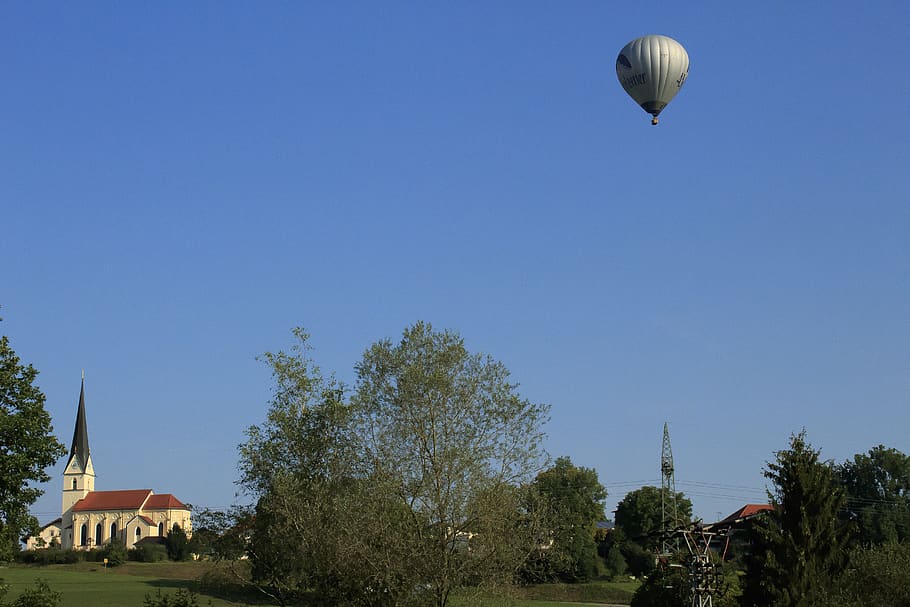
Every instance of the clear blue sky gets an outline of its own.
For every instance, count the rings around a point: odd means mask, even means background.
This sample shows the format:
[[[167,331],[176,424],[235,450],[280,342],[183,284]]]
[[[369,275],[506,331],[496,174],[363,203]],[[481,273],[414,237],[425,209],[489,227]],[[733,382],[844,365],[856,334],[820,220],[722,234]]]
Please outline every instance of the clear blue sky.
[[[352,383],[354,365],[368,345],[420,319],[461,332],[469,347],[504,361],[527,399],[552,403],[548,450],[596,470],[610,492],[609,509],[629,490],[658,482],[663,421],[670,423],[679,486],[706,520],[763,499],[762,466],[803,426],[824,457],[841,461],[881,443],[910,453],[910,186],[910,52],[907,2],[627,3],[593,2],[308,2],[6,3],[0,10],[0,317],[17,353],[37,367],[58,435],[69,446],[84,367],[90,440],[99,489],[151,488],[200,506],[225,507],[234,501],[237,452],[245,428],[264,419],[271,381],[257,354],[289,346],[293,325],[309,328],[321,367]],[[692,65],[686,85],[655,128],[615,81],[614,58],[626,41],[651,32],[674,36],[688,49]],[[44,522],[59,514],[62,461],[35,511]]]

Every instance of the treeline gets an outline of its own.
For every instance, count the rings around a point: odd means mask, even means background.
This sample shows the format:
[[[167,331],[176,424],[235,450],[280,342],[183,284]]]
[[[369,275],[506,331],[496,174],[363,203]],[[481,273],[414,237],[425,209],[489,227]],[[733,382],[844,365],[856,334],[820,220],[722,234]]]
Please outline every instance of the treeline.
[[[631,575],[644,580],[633,600],[634,607],[691,605],[690,585],[683,556],[658,568],[655,557],[661,537],[661,489],[645,486],[626,495],[616,510],[615,528],[605,524],[603,504],[607,495],[595,472],[561,457],[548,464],[542,445],[550,407],[522,398],[502,362],[467,350],[460,335],[419,323],[405,329],[399,341],[382,340],[369,347],[356,367],[356,383],[352,388],[323,373],[312,360],[306,331],[297,328],[294,347],[262,356],[272,372],[274,389],[264,421],[249,428],[239,451],[240,488],[250,504],[221,511],[195,511],[193,538],[168,537],[183,559],[189,551],[212,559],[248,560],[252,589],[280,605],[347,605],[369,607],[446,606],[456,592],[461,603],[517,584],[572,583]],[[766,470],[771,508],[739,536],[713,602],[717,607],[910,605],[910,458],[882,445],[841,464],[822,460],[803,432],[792,437],[788,448],[776,453]],[[31,424],[49,433],[41,391],[26,392],[37,372],[20,364],[5,340],[0,340],[1,384],[27,396],[5,420]],[[35,529],[36,521],[18,515],[38,495],[20,488],[47,475],[24,473],[15,478],[0,520],[1,557],[14,551],[9,539]],[[681,492],[676,497],[678,524],[691,523],[692,504]],[[36,466],[61,450],[54,444],[30,457]],[[112,565],[121,557],[112,553],[105,557]],[[161,556],[135,553],[144,560]]]
[[[719,606],[763,607],[769,605],[785,607],[851,607],[870,606],[910,607],[910,507],[910,457],[895,449],[878,446],[841,464],[821,459],[820,451],[809,444],[805,431],[791,437],[788,449],[778,452],[763,472],[770,485],[768,498],[771,508],[755,518],[742,529],[724,579],[713,602]],[[656,569],[633,599],[632,606],[691,605],[690,580],[681,569]]]
[[[503,365],[489,357],[468,352],[459,335],[420,323],[406,329],[399,341],[383,340],[369,347],[356,367],[357,383],[352,389],[322,373],[311,358],[307,334],[299,328],[291,351],[264,354],[276,385],[264,423],[249,428],[240,450],[240,486],[253,504],[223,512],[197,512],[194,539],[211,558],[249,558],[254,586],[279,604],[362,605],[447,605],[454,591],[488,593],[494,588],[518,584],[585,581],[631,575],[645,579],[635,598],[635,606],[690,604],[689,580],[683,569],[657,567],[655,556],[661,535],[661,489],[646,486],[630,493],[619,503],[614,529],[603,525],[606,493],[595,472],[561,457],[541,473],[543,429],[549,407],[522,399]],[[910,526],[910,462],[903,453],[880,446],[839,465],[823,460],[800,433],[767,467],[770,509],[739,538],[715,605],[824,605],[833,600],[842,605],[899,604],[890,583],[859,596],[855,577],[888,554],[893,560],[889,570],[910,574],[902,560]],[[681,492],[676,496],[678,523],[691,522],[691,503]]]

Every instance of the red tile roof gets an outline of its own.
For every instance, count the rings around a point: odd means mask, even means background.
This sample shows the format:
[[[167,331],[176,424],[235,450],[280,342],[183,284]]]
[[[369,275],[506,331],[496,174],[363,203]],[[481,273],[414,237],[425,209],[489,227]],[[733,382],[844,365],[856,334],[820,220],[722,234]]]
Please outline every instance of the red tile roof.
[[[142,520],[147,524],[151,526],[155,526],[155,525],[154,521],[150,518],[146,516],[142,515],[141,514],[138,518]]]
[[[726,525],[738,523],[755,516],[762,512],[772,510],[773,507],[769,504],[747,504],[714,525]]]
[[[121,510],[139,509],[152,493],[151,489],[141,489],[137,490],[92,491],[73,506],[73,511]]]
[[[147,501],[144,509],[150,510],[167,509],[188,509],[186,505],[184,504],[172,494],[157,494],[151,496]]]

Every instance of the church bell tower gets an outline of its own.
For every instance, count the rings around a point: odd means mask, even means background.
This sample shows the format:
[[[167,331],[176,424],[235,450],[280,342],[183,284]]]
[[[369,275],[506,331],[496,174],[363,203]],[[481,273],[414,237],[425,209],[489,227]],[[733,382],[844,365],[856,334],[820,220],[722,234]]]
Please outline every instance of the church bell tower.
[[[62,497],[62,515],[65,522],[69,512],[76,503],[94,489],[95,476],[89,448],[85,408],[84,385],[84,371],[83,371],[81,388],[77,415],[70,455],[64,473],[64,483]]]

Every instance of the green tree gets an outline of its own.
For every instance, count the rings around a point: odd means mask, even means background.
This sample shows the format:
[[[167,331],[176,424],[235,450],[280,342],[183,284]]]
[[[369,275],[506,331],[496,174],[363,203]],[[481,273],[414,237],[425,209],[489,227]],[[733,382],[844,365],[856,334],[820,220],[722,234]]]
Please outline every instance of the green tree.
[[[564,582],[586,581],[598,573],[596,534],[596,524],[605,519],[603,502],[607,496],[607,492],[600,482],[594,469],[574,466],[569,457],[559,457],[552,467],[538,474],[532,485],[547,501],[553,518],[552,535],[553,542],[545,553],[551,560],[552,574]],[[551,558],[560,554],[566,558]]]
[[[247,441],[240,446],[240,485],[256,502],[254,513],[240,538],[247,537],[245,548],[250,557],[254,584],[282,605],[309,593],[320,594],[326,603],[343,601],[349,586],[366,586],[367,565],[355,566],[356,535],[361,529],[359,515],[355,502],[360,496],[355,480],[349,428],[349,407],[342,402],[343,388],[334,379],[325,377],[310,358],[309,335],[298,327],[294,332],[296,340],[290,352],[267,353],[262,357],[271,369],[275,386],[266,421],[247,430]]]
[[[7,335],[0,338],[0,561],[9,560],[17,549],[22,537],[38,533],[38,521],[27,511],[43,492],[33,485],[51,480],[45,470],[65,454],[65,448],[54,435],[50,416],[45,409],[45,396],[34,382],[38,372],[32,365],[23,365],[11,347]]]
[[[251,532],[253,521],[253,511],[251,507],[235,505],[226,510],[219,510],[202,508],[193,510],[193,534],[190,540],[190,551],[195,554],[204,555],[211,559],[233,561],[247,555],[247,545]]]
[[[602,559],[607,577],[614,577],[622,575],[628,570],[628,563],[623,555],[621,546],[625,541],[625,537],[621,529],[614,528],[608,531],[602,529],[596,537],[598,554]]]
[[[619,547],[628,565],[629,572],[637,576],[647,575],[654,569],[656,554],[663,538],[661,489],[653,486],[644,486],[629,493],[618,503],[615,515],[616,528],[621,531],[623,540]],[[692,516],[692,502],[681,492],[676,492],[678,522],[672,527],[677,527],[688,523]]]
[[[168,559],[175,561],[184,561],[190,559],[190,552],[189,539],[185,531],[175,522],[172,527],[168,532],[165,539],[165,547]]]
[[[636,590],[630,603],[630,607],[689,607],[692,603],[691,592],[691,583],[687,569],[679,567],[657,569],[643,581],[642,585]]]
[[[837,474],[846,491],[848,508],[851,518],[857,522],[858,528],[857,541],[866,544],[876,544],[900,542],[910,540],[910,457],[895,449],[879,445],[865,454],[857,454],[853,459],[837,467]]]
[[[844,548],[848,538],[848,531],[840,522],[839,513],[846,505],[845,495],[836,478],[833,464],[820,460],[818,451],[809,446],[804,431],[791,437],[789,449],[777,453],[775,461],[768,463],[764,476],[772,482],[769,499],[773,508],[754,522],[752,551],[747,559],[741,604],[745,607],[774,605],[780,607],[811,607],[822,603],[836,575],[842,572],[846,561]]]
[[[445,605],[453,588],[509,580],[540,537],[522,485],[539,469],[542,420],[547,408],[521,399],[502,364],[467,352],[460,338],[452,333],[437,333],[423,323],[407,330],[401,344],[382,341],[368,349],[358,369],[358,387],[352,402],[344,402],[344,387],[322,373],[311,360],[307,332],[295,329],[297,341],[291,351],[265,354],[276,385],[265,423],[251,427],[240,450],[241,487],[256,501],[246,546],[256,586],[281,605],[315,600],[326,605]]]
[[[425,602],[444,607],[454,589],[470,585],[510,582],[531,548],[540,541],[532,526],[522,524],[521,493],[517,488],[541,468],[543,425],[549,408],[521,398],[504,365],[487,356],[468,352],[461,337],[450,331],[437,332],[427,323],[420,322],[406,329],[398,344],[386,339],[369,347],[357,367],[358,385],[353,401],[356,436],[360,437],[360,465],[380,494],[406,514],[393,534],[382,540],[398,547],[396,570],[415,572],[429,594]]]
[[[662,512],[661,489],[653,486],[644,486],[639,489],[630,492],[618,503],[615,515],[615,523],[618,528],[622,529],[628,539],[648,549],[655,549],[660,545],[662,529]],[[681,492],[677,492],[676,496],[678,520],[674,527],[684,525],[691,521],[692,513],[692,502]]]
[[[839,578],[826,605],[833,607],[910,607],[910,543],[888,543],[888,544],[854,547],[849,554],[849,566]]]

